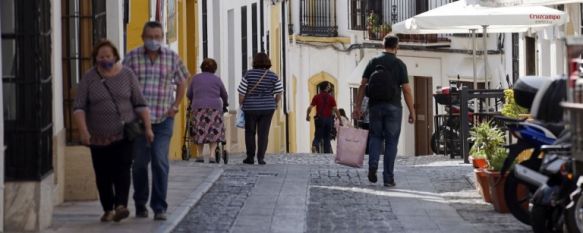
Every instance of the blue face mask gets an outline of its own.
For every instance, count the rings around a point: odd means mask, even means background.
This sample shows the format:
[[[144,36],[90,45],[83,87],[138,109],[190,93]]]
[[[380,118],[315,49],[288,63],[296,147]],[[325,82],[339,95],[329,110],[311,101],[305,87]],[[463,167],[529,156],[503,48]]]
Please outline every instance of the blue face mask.
[[[157,51],[159,50],[161,46],[160,42],[156,40],[153,40],[149,39],[151,40],[146,40],[144,43],[145,48],[150,51]]]
[[[101,60],[103,61],[99,61],[98,64],[100,67],[106,70],[112,69],[112,67],[113,67],[115,63],[114,61],[106,60]]]

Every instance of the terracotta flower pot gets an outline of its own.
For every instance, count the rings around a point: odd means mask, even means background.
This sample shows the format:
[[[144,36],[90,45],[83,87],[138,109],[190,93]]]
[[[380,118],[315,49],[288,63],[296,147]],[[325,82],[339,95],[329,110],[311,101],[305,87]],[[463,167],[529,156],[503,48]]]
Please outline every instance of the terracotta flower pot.
[[[488,167],[488,163],[486,159],[484,158],[475,158],[472,156],[470,156],[470,160],[472,161],[472,164],[474,168],[484,168],[484,169]]]
[[[478,191],[482,196],[484,201],[488,203],[491,203],[491,198],[489,188],[488,175],[485,169],[474,169],[474,171],[476,179],[476,187]]]
[[[502,177],[498,171],[487,171],[488,176],[489,188],[492,202],[491,203],[496,211],[500,213],[508,213],[509,211],[508,207],[507,207],[504,195],[504,188],[507,175]]]

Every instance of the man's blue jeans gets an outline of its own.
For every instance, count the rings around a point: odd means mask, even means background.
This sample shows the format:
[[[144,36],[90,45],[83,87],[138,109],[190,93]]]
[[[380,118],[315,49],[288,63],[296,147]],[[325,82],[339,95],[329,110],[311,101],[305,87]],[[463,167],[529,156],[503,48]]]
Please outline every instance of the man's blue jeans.
[[[373,169],[377,169],[382,146],[384,141],[384,164],[383,179],[385,183],[392,181],[394,178],[394,167],[397,151],[397,147],[401,128],[402,116],[402,107],[386,103],[382,103],[371,106],[369,110],[370,123],[369,140],[369,168]]]
[[[155,213],[165,212],[167,208],[167,204],[166,199],[168,182],[169,166],[168,157],[170,140],[172,136],[174,122],[174,118],[168,118],[162,122],[157,124],[152,124],[152,128],[155,136],[152,144],[148,145],[144,135],[135,139],[134,152],[135,157],[132,171],[133,175],[134,195],[134,199],[136,207],[144,207],[148,201],[149,193],[148,166],[151,161],[152,177],[152,196],[150,202],[150,206]]]
[[[314,146],[320,150],[320,143],[323,143],[323,151],[317,151],[320,153],[332,153],[330,133],[334,124],[333,119],[332,117],[319,117],[315,119],[315,135],[313,143],[313,147]]]

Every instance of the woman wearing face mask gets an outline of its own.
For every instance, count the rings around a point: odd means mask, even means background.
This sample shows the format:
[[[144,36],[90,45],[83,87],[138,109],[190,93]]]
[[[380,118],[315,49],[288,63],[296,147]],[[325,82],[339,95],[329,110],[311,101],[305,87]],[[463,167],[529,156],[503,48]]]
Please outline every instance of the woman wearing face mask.
[[[100,220],[104,222],[114,221],[118,222],[128,217],[129,213],[127,207],[131,176],[130,169],[133,161],[132,150],[132,143],[124,137],[124,122],[131,122],[139,116],[144,124],[145,134],[148,141],[153,141],[154,135],[151,127],[149,111],[135,75],[131,70],[122,66],[119,62],[120,58],[117,49],[110,41],[104,40],[95,46],[92,56],[95,66],[84,75],[79,84],[74,104],[74,118],[77,124],[82,144],[90,147],[94,171],[101,204],[104,212]]]

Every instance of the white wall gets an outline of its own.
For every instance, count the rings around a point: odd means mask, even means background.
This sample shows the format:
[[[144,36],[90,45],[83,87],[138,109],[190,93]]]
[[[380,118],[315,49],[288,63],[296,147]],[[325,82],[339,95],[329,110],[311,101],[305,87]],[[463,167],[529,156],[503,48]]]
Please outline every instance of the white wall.
[[[5,149],[4,140],[4,123],[3,114],[0,114],[0,171],[0,232],[4,232],[4,188],[4,162],[5,158],[4,153]],[[3,106],[3,82],[0,82],[0,109],[4,109]],[[2,64],[3,64],[1,56],[0,57],[0,79],[2,76]],[[0,10],[0,26],[2,17]],[[2,46],[0,46],[0,54],[2,54]]]
[[[107,38],[118,48],[123,48],[124,43],[123,24],[123,14],[124,10],[123,1],[119,0],[106,0],[106,12],[107,20],[106,18],[107,28]],[[123,60],[124,53],[120,54]]]
[[[62,78],[63,77],[62,70],[62,52],[61,13],[61,0],[53,0],[51,5],[52,9],[52,20],[51,24],[52,30],[52,61],[51,68],[53,80],[52,79],[53,89],[53,133],[55,136],[64,129],[63,93]]]
[[[252,61],[252,28],[251,26],[252,12],[251,8],[253,3],[257,3],[257,9],[258,35],[260,35],[260,17],[259,0],[243,0],[239,1],[223,0],[207,0],[207,28],[209,57],[215,59],[218,64],[218,69],[216,73],[221,77],[230,96],[229,100],[230,110],[238,109],[238,102],[236,98],[236,89],[241,79],[243,69],[241,64],[242,60],[241,55],[241,6],[247,6],[247,55],[247,67],[251,69]],[[199,50],[198,57],[201,62],[203,57],[202,50],[202,18],[199,22]],[[264,3],[264,19],[269,22],[269,11],[271,4],[269,0]],[[233,11],[233,21],[230,26],[228,12]],[[199,14],[202,15],[202,5],[199,1]],[[269,26],[265,24],[264,29],[269,31]],[[233,30],[232,35],[228,33],[230,28]],[[232,47],[234,51],[229,50],[230,42]],[[228,70],[233,69],[232,75]],[[257,49],[260,50],[260,44]],[[234,56],[230,56],[231,52]],[[260,43],[260,38],[257,42]]]

